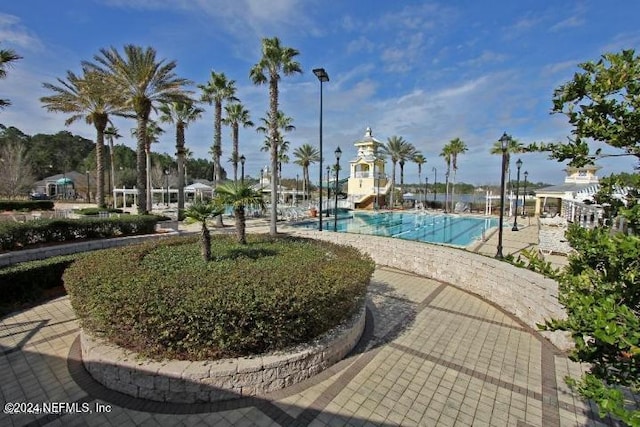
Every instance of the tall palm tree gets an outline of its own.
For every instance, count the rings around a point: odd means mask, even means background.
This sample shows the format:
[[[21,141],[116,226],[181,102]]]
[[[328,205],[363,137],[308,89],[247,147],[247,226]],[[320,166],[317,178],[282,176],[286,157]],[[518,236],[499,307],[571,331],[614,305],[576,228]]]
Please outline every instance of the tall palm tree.
[[[411,161],[416,152],[415,147],[410,143],[406,142],[403,146],[403,148],[400,159],[398,163],[400,167],[400,186],[403,192],[404,190],[404,166],[407,161]]]
[[[6,78],[7,67],[13,65],[14,62],[22,58],[14,50],[10,49],[0,49],[0,79]],[[0,99],[0,109],[1,109],[12,104],[9,99]]]
[[[79,119],[84,118],[88,124],[93,124],[96,130],[96,201],[99,207],[105,207],[104,186],[104,136],[106,127],[109,121],[109,115],[125,115],[124,99],[119,91],[114,91],[108,76],[104,73],[83,66],[83,75],[79,76],[68,70],[66,80],[58,78],[59,86],[45,82],[42,86],[55,94],[43,97],[40,100],[48,111],[56,111],[71,114],[65,122],[67,126]]]
[[[509,138],[509,140],[506,151],[505,166],[505,174],[508,171],[510,162],[510,154],[517,154],[526,152],[526,147],[521,143],[517,140],[513,138]],[[502,155],[502,149],[500,141],[496,141],[491,147],[490,154]]]
[[[203,114],[204,110],[196,106],[192,100],[190,101],[181,101],[173,102],[160,106],[160,113],[161,111],[160,122],[175,124],[176,128],[176,151],[177,163],[178,185],[178,219],[181,220],[184,208],[185,164],[185,130],[190,123],[198,119]]]
[[[402,160],[406,160],[406,152],[411,150],[406,146],[411,145],[403,137],[393,136],[388,138],[386,144],[382,144],[380,147],[382,154],[387,156],[391,159],[392,163],[391,191],[390,198],[390,205],[392,209],[394,205],[395,178],[396,164]]]
[[[120,94],[125,98],[125,105],[133,112],[137,122],[137,166],[138,214],[148,213],[145,148],[147,142],[146,131],[151,111],[156,109],[158,104],[184,99],[190,93],[184,87],[192,83],[186,79],[178,77],[174,72],[176,65],[175,61],[156,60],[156,51],[150,47],[144,48],[133,45],[124,45],[124,56],[113,47],[109,49],[101,49],[99,55],[94,56],[95,63],[84,62],[84,64],[110,75],[113,85],[111,90]]]
[[[320,158],[319,150],[315,147],[309,144],[304,144],[294,150],[293,154],[296,159],[294,163],[302,167],[303,171],[303,193],[305,196],[305,200],[308,200],[309,196],[308,192],[310,179],[309,176],[309,166],[314,163],[318,162]]]
[[[206,203],[196,201],[185,210],[185,216],[201,223],[200,241],[201,243],[201,254],[205,262],[211,261],[211,238],[209,230],[206,223],[207,219],[214,217],[221,216],[224,211],[224,207],[219,204],[214,202]]]
[[[107,127],[104,132],[105,136],[109,142],[109,156],[110,160],[109,185],[109,193],[111,193],[115,187],[115,161],[114,146],[113,141],[122,137],[123,136],[119,134],[119,130],[115,126],[111,125],[112,126]]]
[[[239,244],[246,244],[246,221],[245,208],[253,206],[264,210],[264,203],[261,192],[254,190],[248,184],[234,182],[222,185],[216,189],[221,202],[226,205],[231,205],[234,211],[236,235]]]
[[[458,155],[462,154],[468,151],[468,148],[464,142],[459,138],[455,138],[449,142],[449,150],[451,154],[451,163],[453,170],[453,178],[451,194],[451,207],[454,208],[455,204],[455,193],[456,175],[458,167],[457,163]]]
[[[274,172],[273,177],[279,188],[281,181],[281,175],[282,163],[289,163],[289,158],[286,153],[288,152],[290,142],[284,139],[283,133],[292,131],[296,129],[293,124],[292,126],[293,118],[285,115],[282,111],[279,110],[276,116],[277,130],[275,140],[277,144],[277,177]],[[271,122],[270,113],[267,113],[267,116],[260,119],[263,123],[263,125],[256,128],[256,131],[266,134],[268,133],[270,124]],[[260,149],[261,151],[270,152],[271,148],[271,138],[267,137],[264,142],[264,144]]]
[[[145,195],[146,211],[149,212],[152,210],[152,196],[151,192],[152,188],[151,175],[151,147],[152,143],[157,143],[159,140],[159,136],[165,131],[159,127],[154,120],[147,121],[147,126],[145,130],[145,141],[144,145],[145,161],[145,170],[146,178]],[[138,128],[131,129],[132,136],[139,139]],[[140,205],[142,202],[138,201]]]
[[[250,120],[249,111],[245,109],[241,103],[237,102],[235,103],[225,105],[226,116],[223,120],[224,124],[231,126],[232,132],[233,149],[231,159],[234,171],[234,182],[237,182],[237,175],[238,163],[240,159],[239,152],[239,140],[238,142],[239,126],[241,125],[246,128],[254,126],[254,123]]]
[[[418,151],[417,150],[413,156],[412,161],[417,164],[418,168],[418,172],[419,180],[418,179],[419,189],[421,186],[421,179],[422,165],[426,163],[427,161],[423,154]],[[426,196],[427,198],[426,190],[425,188],[424,202],[425,201],[426,203]]]
[[[295,56],[299,55],[299,51],[293,48],[282,46],[279,39],[276,37],[262,39],[262,56],[258,63],[255,64],[250,71],[250,77],[254,84],[259,85],[269,83],[269,88],[270,108],[269,113],[271,118],[276,118],[278,111],[278,94],[279,96],[278,83],[283,73],[286,76],[292,75],[296,73],[302,73],[302,69],[300,63],[295,60]],[[274,142],[270,146],[271,167],[272,171],[276,171],[278,163],[278,137],[278,125],[275,120],[271,120],[269,124],[269,132],[270,140]],[[274,236],[277,235],[277,183],[272,179],[271,187],[270,235]]]
[[[445,181],[445,193],[444,212],[446,213],[448,208],[449,196],[449,180],[451,165],[452,156],[450,147],[447,143],[441,151],[440,156],[444,158],[446,164]]]

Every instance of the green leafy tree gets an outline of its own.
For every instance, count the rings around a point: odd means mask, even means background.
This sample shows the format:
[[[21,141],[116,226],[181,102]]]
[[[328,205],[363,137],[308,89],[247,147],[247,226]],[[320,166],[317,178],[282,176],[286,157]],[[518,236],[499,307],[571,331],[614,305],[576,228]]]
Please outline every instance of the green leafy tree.
[[[250,185],[241,183],[234,182],[225,184],[220,186],[215,191],[223,204],[232,206],[234,211],[236,235],[239,244],[246,244],[246,216],[245,207],[257,207],[264,210],[265,205],[260,191],[253,190]]]
[[[12,65],[16,61],[22,59],[14,50],[10,49],[0,49],[0,79],[6,78],[7,68]],[[4,108],[12,104],[8,99],[0,99],[0,109]]]
[[[590,365],[589,371],[579,379],[569,379],[569,383],[584,397],[597,402],[601,415],[611,414],[631,426],[640,426],[640,411],[637,400],[625,399],[624,389],[638,394],[640,387],[640,234],[640,175],[623,174],[602,179],[600,192],[595,196],[596,202],[608,204],[603,225],[591,230],[572,225],[565,236],[577,253],[569,257],[569,267],[565,270],[553,273],[559,284],[559,300],[566,309],[567,319],[551,319],[541,326],[546,329],[570,331],[575,343],[572,358]],[[592,162],[601,152],[591,152],[588,141],[597,141],[623,151],[624,155],[640,156],[637,134],[640,127],[640,113],[636,108],[640,103],[640,59],[631,51],[626,50],[616,54],[606,54],[597,62],[588,62],[580,65],[582,72],[576,73],[571,81],[559,87],[554,93],[554,112],[566,115],[573,128],[569,142],[532,147],[551,152],[551,157],[560,161],[569,159],[572,166],[579,166]],[[626,233],[610,226],[622,218],[630,226]],[[545,265],[534,259],[533,265],[548,272]]]
[[[8,197],[24,196],[29,190],[34,181],[26,143],[19,140],[13,140],[0,144],[0,195],[10,196]]]
[[[226,116],[223,120],[223,123],[231,126],[232,133],[233,149],[231,159],[234,171],[234,182],[237,182],[238,178],[237,176],[238,162],[240,161],[239,148],[239,128],[241,124],[245,128],[254,126],[254,123],[250,119],[249,111],[245,109],[241,103],[237,102],[225,105]]]
[[[160,110],[161,114],[160,121],[175,124],[176,128],[176,150],[178,183],[178,218],[182,220],[182,214],[184,209],[185,163],[185,130],[190,123],[198,119],[203,114],[204,110],[194,105],[193,101],[179,101],[161,105]]]
[[[101,49],[99,54],[94,57],[95,63],[84,62],[85,65],[96,69],[102,73],[110,75],[112,85],[111,90],[120,93],[125,99],[125,105],[135,116],[137,123],[137,165],[138,213],[143,214],[149,212],[149,206],[147,200],[147,166],[145,149],[147,142],[146,132],[151,111],[156,109],[159,104],[185,99],[189,92],[184,88],[192,82],[186,79],[178,77],[175,73],[176,61],[156,60],[156,51],[150,47],[144,48],[133,45],[124,45],[124,56],[113,47],[109,49]]]
[[[79,119],[84,118],[88,124],[93,124],[96,130],[96,200],[99,207],[105,207],[104,184],[104,140],[105,130],[109,121],[109,115],[125,116],[126,112],[124,104],[124,99],[120,91],[115,91],[108,75],[100,71],[96,71],[84,66],[82,77],[68,70],[66,80],[58,78],[59,85],[44,83],[43,87],[54,93],[39,99],[48,111],[62,112],[70,115],[65,122],[67,126]]]
[[[250,69],[250,77],[255,85],[269,84],[269,96],[270,102],[269,117],[273,118],[277,117],[278,111],[279,83],[282,73],[286,76],[302,73],[301,64],[294,59],[300,51],[289,47],[282,46],[280,40],[276,37],[262,39],[262,58]],[[272,142],[270,148],[271,168],[273,175],[278,169],[278,128],[278,124],[275,119],[269,121],[269,137]],[[277,181],[272,178],[271,188],[270,236],[277,235]]]
[[[197,202],[190,205],[185,211],[185,216],[198,222],[201,224],[200,238],[201,246],[201,254],[205,262],[211,261],[211,235],[206,223],[207,220],[221,215],[224,213],[224,207],[214,201],[209,203]]]
[[[304,144],[294,150],[293,154],[296,159],[294,163],[302,167],[303,171],[303,193],[307,200],[309,197],[309,185],[310,181],[309,172],[309,166],[314,163],[318,162],[320,159],[320,154],[317,148],[309,144]]]

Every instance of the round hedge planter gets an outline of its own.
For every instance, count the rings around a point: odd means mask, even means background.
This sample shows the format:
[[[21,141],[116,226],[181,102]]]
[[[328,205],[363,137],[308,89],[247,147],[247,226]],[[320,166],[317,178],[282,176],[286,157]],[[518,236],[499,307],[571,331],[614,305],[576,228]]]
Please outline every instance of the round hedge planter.
[[[281,388],[307,378],[334,363],[350,351],[358,340],[364,326],[364,304],[366,289],[374,269],[374,262],[354,248],[307,239],[285,237],[249,236],[249,245],[237,245],[231,236],[215,236],[212,241],[213,261],[205,262],[201,259],[198,239],[181,237],[114,250],[106,250],[83,256],[66,270],[63,278],[73,307],[83,328],[82,349],[87,369],[104,385],[131,395],[162,401],[214,401],[234,395],[251,395]],[[314,346],[285,355],[280,353],[309,343]],[[222,372],[212,369],[214,365],[223,367]]]
[[[137,354],[123,349],[93,336],[85,331],[81,331],[81,347],[83,364],[92,377],[108,388],[134,397],[164,402],[183,403],[215,402],[233,399],[238,397],[260,395],[287,387],[314,376],[342,359],[357,345],[365,326],[365,306],[350,319],[311,344],[300,347],[289,352],[282,352],[246,358],[236,358],[211,361],[170,361],[158,362],[142,358]]]

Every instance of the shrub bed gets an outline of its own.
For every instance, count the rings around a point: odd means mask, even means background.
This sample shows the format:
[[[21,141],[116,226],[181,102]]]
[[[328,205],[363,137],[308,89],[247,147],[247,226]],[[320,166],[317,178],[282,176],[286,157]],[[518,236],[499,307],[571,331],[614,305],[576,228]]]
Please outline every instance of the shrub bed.
[[[0,200],[0,211],[22,211],[45,210],[52,210],[54,207],[54,202],[49,200]]]
[[[24,223],[8,222],[0,222],[0,250],[14,250],[25,249],[35,245],[49,243],[70,241],[78,239],[88,239],[116,237],[126,235],[152,234],[158,219],[154,216],[143,216],[133,215],[119,218],[92,218],[70,219],[41,219],[28,221]]]
[[[79,255],[75,254],[50,258],[45,260],[31,261],[0,269],[0,293],[2,297],[0,301],[0,316],[20,308],[27,304],[31,304],[45,299],[47,290],[63,286],[62,276],[64,271]]]
[[[81,215],[90,216],[98,216],[101,212],[116,213],[120,214],[123,213],[123,209],[109,208],[104,208],[93,207],[89,208],[75,209],[74,212]]]
[[[294,345],[312,340],[350,317],[363,305],[367,286],[374,269],[373,261],[353,248],[306,239],[286,237],[248,236],[248,245],[238,245],[232,236],[216,236],[212,243],[213,261],[206,263],[199,255],[200,247],[196,237],[183,237],[87,254],[67,269],[64,274],[65,286],[83,328],[116,344],[149,357],[197,360],[244,356],[284,349]]]

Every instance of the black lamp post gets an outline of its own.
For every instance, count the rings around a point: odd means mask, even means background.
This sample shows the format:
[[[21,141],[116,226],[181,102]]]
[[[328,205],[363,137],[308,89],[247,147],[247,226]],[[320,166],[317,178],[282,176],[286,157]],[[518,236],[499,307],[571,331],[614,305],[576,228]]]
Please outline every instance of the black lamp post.
[[[515,199],[516,203],[515,205],[514,220],[514,224],[512,228],[512,231],[518,231],[517,222],[518,212],[517,206],[517,202],[519,199],[519,187],[520,171],[522,164],[522,162],[520,158],[516,163],[517,169],[517,175],[516,192]]]
[[[89,203],[91,202],[90,193],[90,171],[88,170],[86,171],[87,181],[87,202]]]
[[[525,206],[526,202],[527,186],[528,171],[525,171],[524,174],[524,183],[523,202],[522,215],[524,219],[526,216]]]
[[[164,172],[165,176],[165,180],[167,189],[167,198],[166,205],[168,208],[169,204],[169,197],[170,199],[169,192],[169,177],[170,171],[169,169],[165,169]]]
[[[337,224],[338,212],[337,208],[338,198],[338,180],[340,167],[339,165],[339,161],[342,153],[340,147],[337,147],[335,151],[336,162],[335,181],[335,186],[334,191],[335,195],[334,216],[334,232],[337,232]]]
[[[499,221],[498,240],[497,252],[495,257],[499,259],[503,258],[502,248],[503,236],[503,219],[504,215],[505,193],[505,171],[506,165],[507,149],[509,142],[511,138],[504,132],[502,136],[499,141],[501,145],[502,154],[501,171],[501,192],[500,194],[501,200]]]
[[[263,186],[264,173],[264,169],[261,169],[260,174],[260,185],[261,191]]]
[[[244,155],[241,155],[240,159],[241,165],[241,183],[244,184],[244,169],[246,158]]]
[[[329,201],[330,197],[330,187],[329,183],[330,177],[330,166],[326,166],[326,170],[327,190],[327,202]],[[328,215],[328,210],[327,213]]]
[[[433,194],[434,208],[435,208],[436,197],[437,193],[437,170],[434,166],[432,169],[434,172],[434,196]]]
[[[319,174],[320,178],[319,187],[319,231],[322,231],[323,224],[322,205],[322,176],[323,154],[323,83],[329,81],[329,77],[324,68],[317,68],[312,70],[320,82],[320,113],[319,117],[320,121],[319,128]]]

